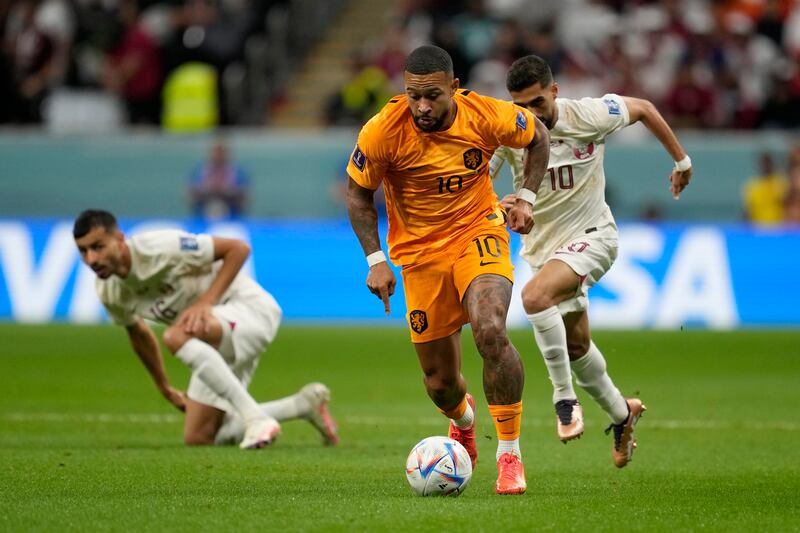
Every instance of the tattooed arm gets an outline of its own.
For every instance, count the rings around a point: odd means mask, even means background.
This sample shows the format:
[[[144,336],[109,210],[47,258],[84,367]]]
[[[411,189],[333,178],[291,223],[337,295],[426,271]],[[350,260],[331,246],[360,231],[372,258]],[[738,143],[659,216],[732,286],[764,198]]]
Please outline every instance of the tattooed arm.
[[[535,133],[534,138],[530,145],[526,147],[523,166],[524,179],[521,190],[527,189],[533,193],[537,192],[546,172],[549,159],[550,142],[549,133],[545,125],[538,119],[534,119],[535,127]],[[519,233],[526,234],[530,232],[534,225],[532,204],[521,196],[518,191],[516,199],[508,214],[509,228]]]
[[[369,255],[380,250],[380,242],[378,234],[377,217],[377,211],[374,205],[374,191],[360,186],[351,178],[348,183],[347,200],[347,206],[350,222],[354,232],[358,238],[365,255]],[[386,261],[382,261],[371,266],[367,278],[367,286],[369,290],[383,301],[386,315],[390,313],[389,297],[394,294],[396,283],[394,274]]]

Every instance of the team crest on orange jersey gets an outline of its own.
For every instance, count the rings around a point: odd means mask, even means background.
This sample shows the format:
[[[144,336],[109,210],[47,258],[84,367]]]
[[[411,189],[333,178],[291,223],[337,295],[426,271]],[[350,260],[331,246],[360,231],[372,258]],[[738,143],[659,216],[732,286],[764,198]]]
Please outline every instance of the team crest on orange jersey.
[[[465,167],[471,170],[475,170],[481,165],[482,161],[482,154],[481,150],[476,148],[472,148],[463,153],[464,163]]]
[[[424,311],[420,310],[414,310],[409,313],[409,320],[411,328],[415,333],[420,334],[424,332],[428,327],[427,315]]]

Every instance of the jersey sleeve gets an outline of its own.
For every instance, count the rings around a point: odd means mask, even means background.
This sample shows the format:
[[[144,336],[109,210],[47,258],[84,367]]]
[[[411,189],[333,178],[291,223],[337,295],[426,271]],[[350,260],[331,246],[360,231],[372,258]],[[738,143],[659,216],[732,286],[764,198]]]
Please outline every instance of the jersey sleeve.
[[[165,263],[170,266],[185,265],[196,268],[204,267],[214,263],[214,248],[212,235],[202,234],[193,234],[178,230],[165,230],[146,233],[132,237],[131,241],[137,252],[150,257],[156,257],[158,263]]]
[[[512,177],[512,181],[514,190],[518,190],[524,181],[523,163],[524,153],[522,149],[515,149],[505,146],[501,146],[494,153],[490,161],[490,175],[492,179],[496,179],[499,175],[503,165],[507,163],[510,169]]]
[[[600,98],[588,98],[583,100],[586,104],[587,113],[585,119],[603,138],[629,125],[630,121],[629,112],[623,98],[615,94],[607,94]]]
[[[489,173],[492,180],[495,180],[499,175],[503,167],[507,160],[508,156],[508,151],[507,147],[501,146],[495,151],[490,160],[489,167]]]
[[[98,297],[106,310],[113,324],[121,326],[129,326],[135,323],[138,318],[133,309],[125,305],[126,299],[119,287],[115,287],[103,280],[97,279],[96,284],[96,290]]]
[[[133,324],[137,321],[137,316],[133,313],[122,306],[109,304],[107,305],[103,304],[112,322],[116,325],[127,327]]]
[[[388,159],[385,155],[385,150],[380,133],[380,125],[378,121],[378,115],[369,121],[362,129],[359,135],[357,143],[352,153],[347,166],[347,174],[359,185],[367,189],[374,190],[378,189],[385,175],[388,165]]]
[[[198,234],[182,233],[178,235],[178,251],[181,261],[193,267],[203,267],[214,262],[214,246],[212,236],[207,234]]]
[[[487,109],[485,115],[490,121],[490,131],[494,138],[489,140],[499,145],[503,145],[513,148],[525,148],[531,143],[535,135],[535,118],[529,111],[511,103],[491,98],[485,98],[484,103]]]

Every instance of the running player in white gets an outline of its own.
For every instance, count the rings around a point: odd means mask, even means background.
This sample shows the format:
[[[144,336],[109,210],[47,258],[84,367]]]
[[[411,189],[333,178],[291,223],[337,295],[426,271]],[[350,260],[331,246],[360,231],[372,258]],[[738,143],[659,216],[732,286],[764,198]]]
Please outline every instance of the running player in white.
[[[603,355],[591,340],[587,309],[587,290],[609,270],[617,255],[618,235],[616,224],[604,197],[605,183],[603,160],[606,136],[640,120],[661,143],[676,163],[669,178],[671,193],[676,200],[692,178],[691,161],[666,121],[649,101],[612,94],[577,100],[558,98],[558,87],[546,62],[537,56],[526,56],[514,62],[507,75],[507,87],[514,102],[534,113],[550,130],[550,163],[534,203],[534,229],[523,238],[521,254],[532,267],[534,275],[522,290],[523,304],[553,384],[558,436],[564,442],[580,437],[584,430],[583,413],[572,384],[572,371],[577,381],[612,419],[607,432],[614,431],[612,454],[616,467],[623,467],[630,461],[636,442],[632,432],[645,407],[638,398],[624,398],[608,376]],[[502,146],[491,160],[491,174],[496,177],[505,160],[510,163],[516,188],[522,181],[522,152]],[[504,205],[512,205],[516,197],[509,195],[503,201]]]
[[[86,210],[74,222],[73,234],[82,260],[95,272],[97,293],[113,322],[125,327],[131,344],[164,397],[178,409],[185,412],[184,443],[193,445],[238,443],[242,449],[260,448],[272,442],[280,433],[279,421],[302,418],[312,422],[328,444],[337,444],[337,428],[328,410],[330,391],[321,383],[310,383],[294,395],[259,405],[247,391],[261,353],[275,339],[281,318],[281,310],[273,297],[240,270],[251,250],[243,241],[202,234],[195,235],[176,230],[144,232],[126,240],[112,213],[100,210]],[[170,351],[192,370],[191,379],[186,394],[172,387],[166,375],[158,340],[144,319],[167,324],[162,338]]]

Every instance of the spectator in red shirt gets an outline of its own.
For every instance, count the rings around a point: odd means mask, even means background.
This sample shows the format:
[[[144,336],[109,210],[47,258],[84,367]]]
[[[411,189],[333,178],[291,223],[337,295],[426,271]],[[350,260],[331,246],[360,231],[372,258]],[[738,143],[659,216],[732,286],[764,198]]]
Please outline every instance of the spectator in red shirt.
[[[103,85],[111,91],[120,95],[126,103],[130,124],[145,123],[155,124],[159,123],[160,105],[160,90],[162,70],[160,58],[155,40],[145,29],[139,21],[137,0],[120,0],[120,17],[125,28],[120,42],[107,55],[103,73]]]

